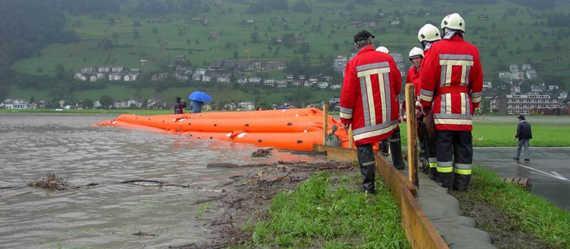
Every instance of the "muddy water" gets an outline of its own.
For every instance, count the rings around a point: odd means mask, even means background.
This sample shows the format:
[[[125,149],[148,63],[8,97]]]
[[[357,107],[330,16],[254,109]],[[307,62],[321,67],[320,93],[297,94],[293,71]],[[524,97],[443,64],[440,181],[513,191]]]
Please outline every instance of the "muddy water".
[[[244,169],[210,169],[205,166],[211,162],[248,163],[265,163],[278,160],[305,161],[314,160],[306,156],[277,152],[269,159],[250,159],[254,147],[211,141],[198,141],[179,136],[109,128],[96,128],[91,125],[109,116],[0,115],[0,248],[163,248],[207,240],[210,231],[204,225],[204,204],[195,204],[199,200],[219,194],[221,184],[231,175],[243,173]],[[54,192],[26,187],[27,183],[46,175],[52,172],[65,178],[71,186],[84,186],[90,183],[97,183],[100,185],[72,190]],[[117,183],[122,181],[134,179],[160,180],[167,183],[190,185],[192,188],[146,186]]]

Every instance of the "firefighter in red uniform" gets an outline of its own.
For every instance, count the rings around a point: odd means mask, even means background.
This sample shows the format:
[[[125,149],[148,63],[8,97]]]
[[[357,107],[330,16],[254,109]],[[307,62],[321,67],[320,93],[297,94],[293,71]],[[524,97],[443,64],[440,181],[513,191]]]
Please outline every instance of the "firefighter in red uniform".
[[[483,74],[478,49],[473,45],[465,41],[463,37],[465,30],[465,21],[459,14],[453,13],[443,18],[441,26],[443,33],[443,39],[432,45],[424,61],[420,75],[422,88],[420,98],[424,110],[432,110],[434,117],[434,121],[437,132],[436,148],[438,165],[437,169],[439,179],[444,187],[461,191],[467,190],[471,176],[472,158],[473,154],[472,145],[472,115],[480,103],[483,79]]]
[[[416,106],[416,116],[418,125],[417,129],[420,146],[420,156],[422,163],[422,168],[426,173],[429,172],[428,159],[428,135],[426,129],[426,127],[423,122],[423,117],[419,103],[419,93],[421,88],[420,81],[420,70],[424,55],[423,49],[415,47],[410,50],[408,59],[409,58],[411,65],[406,76],[406,84],[413,84],[415,91],[415,95],[418,99],[414,102]],[[404,110],[406,107],[404,104]]]
[[[362,185],[364,192],[375,193],[375,163],[372,145],[389,138],[396,130],[399,124],[399,114],[398,97],[400,93],[402,81],[400,73],[393,58],[387,54],[375,51],[372,42],[373,35],[366,31],[361,31],[354,36],[355,47],[360,51],[346,64],[344,80],[340,97],[340,113],[341,121],[347,126],[352,126],[354,142],[357,147],[358,156],[361,172],[364,179]]]
[[[431,179],[437,180],[437,170],[436,145],[436,132],[434,129],[433,120],[433,116],[431,112],[425,113],[420,110],[418,117],[420,121],[418,124],[422,130],[419,134],[424,138],[423,143],[426,149],[424,153],[428,158],[428,165],[429,169],[427,170]],[[424,50],[424,59],[429,52],[432,45],[441,39],[440,30],[435,26],[428,23],[421,27],[418,33],[418,40]],[[420,86],[416,85],[416,93],[419,99],[421,87],[421,83]],[[421,135],[423,131],[424,135]]]
[[[406,78],[406,84],[410,83],[414,85],[415,89],[415,96],[419,96],[420,88],[421,88],[420,83],[420,73],[419,75],[421,65],[424,55],[424,53],[422,49],[417,47],[415,47],[410,50],[409,54],[409,58],[411,65],[408,71]]]

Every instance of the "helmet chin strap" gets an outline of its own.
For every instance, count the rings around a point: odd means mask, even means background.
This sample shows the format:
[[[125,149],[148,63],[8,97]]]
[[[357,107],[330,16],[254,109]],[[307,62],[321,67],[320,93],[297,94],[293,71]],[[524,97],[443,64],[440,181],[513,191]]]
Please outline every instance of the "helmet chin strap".
[[[454,35],[459,34],[461,34],[461,31],[452,30],[447,28],[445,28],[444,31],[443,37],[441,38],[446,39],[451,39]]]
[[[424,50],[425,51],[429,49],[430,47],[431,49],[432,42],[424,41],[422,41],[421,44]]]

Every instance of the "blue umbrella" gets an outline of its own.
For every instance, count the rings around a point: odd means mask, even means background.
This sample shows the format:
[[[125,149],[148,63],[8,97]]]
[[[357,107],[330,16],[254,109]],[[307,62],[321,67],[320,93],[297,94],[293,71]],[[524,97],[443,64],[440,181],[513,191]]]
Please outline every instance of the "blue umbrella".
[[[189,100],[193,101],[197,101],[205,103],[208,103],[212,101],[212,97],[207,94],[207,93],[200,91],[193,91],[188,97]]]

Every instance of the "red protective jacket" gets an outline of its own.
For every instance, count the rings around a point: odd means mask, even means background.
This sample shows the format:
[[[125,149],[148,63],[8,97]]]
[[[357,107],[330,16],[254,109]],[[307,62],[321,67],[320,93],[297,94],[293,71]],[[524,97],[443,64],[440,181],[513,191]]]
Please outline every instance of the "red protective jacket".
[[[420,90],[421,88],[420,79],[420,75],[416,67],[415,66],[411,66],[408,71],[406,78],[406,84],[410,83],[414,83],[413,84],[415,88],[415,96],[418,97],[419,97]]]
[[[340,97],[340,116],[343,123],[352,125],[355,145],[372,144],[387,139],[399,125],[399,108],[398,97],[401,91],[401,87],[402,81],[401,74],[391,56],[387,54],[375,51],[374,47],[370,45],[362,48],[347,64],[345,70],[345,76]]]
[[[483,73],[478,50],[475,46],[467,42],[459,35],[455,35],[450,39],[445,39],[433,44],[423,62],[420,75],[422,88],[420,94],[420,99],[424,109],[432,109],[434,116],[434,122],[437,130],[462,131],[472,131],[472,116],[474,109],[478,107],[482,97]]]

